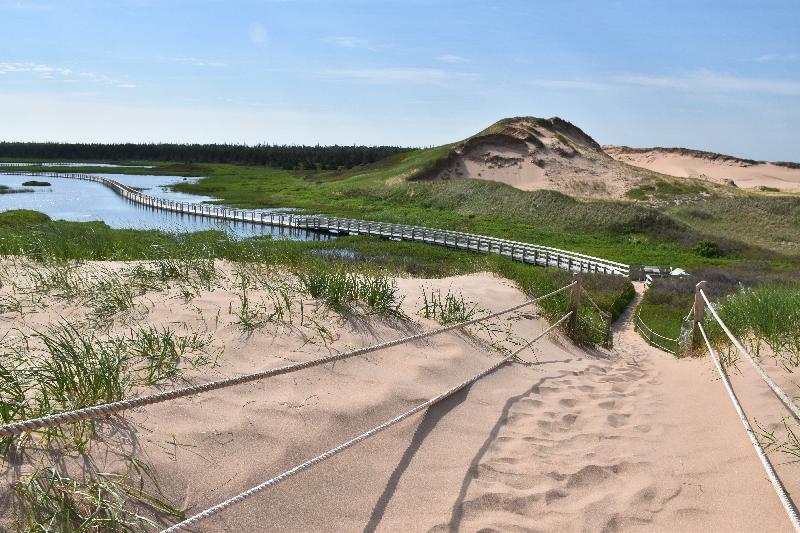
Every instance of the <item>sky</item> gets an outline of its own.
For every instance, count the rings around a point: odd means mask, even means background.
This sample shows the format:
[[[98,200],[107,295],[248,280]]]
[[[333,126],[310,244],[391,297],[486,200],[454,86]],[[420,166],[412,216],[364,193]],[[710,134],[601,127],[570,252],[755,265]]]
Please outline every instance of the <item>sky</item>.
[[[180,1],[132,0],[0,0],[0,140],[98,142],[213,142],[299,144],[438,145],[462,139],[507,116],[564,117],[604,144],[639,146],[685,146],[758,159],[800,161],[800,1],[726,1],[419,0],[202,0]]]

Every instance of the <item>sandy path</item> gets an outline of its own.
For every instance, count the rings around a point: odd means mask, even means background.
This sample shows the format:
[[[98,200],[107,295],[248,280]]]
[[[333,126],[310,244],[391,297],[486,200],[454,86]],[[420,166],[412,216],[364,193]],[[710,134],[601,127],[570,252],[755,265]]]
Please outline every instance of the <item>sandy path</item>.
[[[632,329],[629,314],[616,326],[616,347],[612,354],[584,353],[552,344],[539,351],[541,366],[508,366],[429,412],[379,436],[206,523],[202,531],[252,531],[265,526],[274,531],[766,531],[790,531],[789,525],[708,359],[679,361],[646,345]],[[352,434],[410,405],[403,402],[363,412],[348,431],[334,432]],[[228,487],[224,492],[229,496],[235,487],[255,483],[292,464],[283,458],[259,475],[247,466],[249,482]],[[292,454],[297,460],[338,441],[330,434],[305,447],[307,452]]]
[[[612,352],[578,350],[557,334],[541,340],[526,357],[538,363],[532,366],[508,365],[446,401],[293,478],[199,524],[197,531],[787,531],[789,524],[708,358],[680,360],[646,345],[630,325],[635,302],[615,326],[615,348]],[[492,364],[501,356],[480,339],[456,333],[280,377],[136,410],[127,417],[130,450],[155,468],[165,494],[192,514],[230,497],[403,412]],[[218,375],[234,375],[394,338],[436,325],[426,320],[403,328],[376,320],[339,322],[337,339],[331,346],[307,341],[290,328],[243,336],[224,315],[213,335],[228,348]],[[485,274],[434,280],[398,279],[408,314],[416,313],[421,288],[453,288],[491,312],[524,301],[524,295],[509,281]],[[198,308],[211,322],[232,296],[218,289],[186,302],[149,296],[149,323],[195,321]],[[757,377],[741,362],[742,373],[733,378],[748,413],[774,428],[781,410]],[[529,339],[547,326],[532,309],[510,315],[499,324]],[[781,463],[779,471],[790,490],[800,487],[796,465]],[[115,458],[94,456],[101,468]]]

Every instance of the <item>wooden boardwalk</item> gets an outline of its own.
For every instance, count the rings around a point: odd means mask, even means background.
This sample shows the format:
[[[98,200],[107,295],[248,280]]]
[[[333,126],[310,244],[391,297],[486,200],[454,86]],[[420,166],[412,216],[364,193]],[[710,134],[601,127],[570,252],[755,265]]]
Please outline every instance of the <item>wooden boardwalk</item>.
[[[413,241],[480,253],[491,253],[529,264],[553,267],[573,272],[600,273],[630,276],[630,265],[550,247],[480,235],[448,230],[319,215],[282,214],[263,211],[232,208],[217,205],[175,201],[147,195],[114,180],[89,174],[50,172],[2,172],[5,174],[76,179],[100,183],[110,188],[127,200],[146,207],[179,213],[238,222],[301,229],[345,235],[370,235],[400,241]]]

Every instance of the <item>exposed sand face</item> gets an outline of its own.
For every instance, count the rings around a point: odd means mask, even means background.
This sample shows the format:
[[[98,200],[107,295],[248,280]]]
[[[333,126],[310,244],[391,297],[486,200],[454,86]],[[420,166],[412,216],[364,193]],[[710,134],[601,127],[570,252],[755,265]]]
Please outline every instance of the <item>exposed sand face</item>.
[[[200,524],[197,531],[641,531],[789,531],[789,525],[708,359],[679,360],[647,346],[630,327],[628,314],[617,328],[613,352],[579,350],[555,333],[522,355],[537,365],[507,365],[456,396],[307,471]],[[139,409],[127,415],[132,439],[126,446],[155,468],[164,493],[192,514],[232,496],[409,409],[492,364],[501,356],[487,344],[486,331],[474,330],[475,336],[453,333],[276,378]],[[378,342],[437,325],[416,315],[422,288],[452,289],[491,312],[525,301],[524,295],[507,280],[481,274],[436,280],[400,279],[398,285],[414,323],[402,324],[376,319],[346,319],[320,310],[315,319],[336,333],[327,343],[306,325],[270,324],[248,336],[242,333],[226,310],[239,300],[231,288],[218,287],[187,301],[170,292],[140,296],[138,322],[207,329],[226,351],[219,368],[186,373],[193,383],[258,370]],[[547,326],[531,307],[496,320],[497,340],[531,338]],[[759,382],[744,370],[735,380],[760,420],[774,424],[781,413]],[[58,304],[22,318],[12,313],[0,316],[1,332],[54,320],[67,307]],[[98,443],[91,452],[100,469],[113,468],[117,460]],[[800,488],[800,479],[793,465],[781,465],[780,472],[790,490]],[[10,483],[19,474],[7,468],[5,480]],[[307,314],[317,309],[309,300]]]
[[[470,178],[501,182],[523,190],[553,190],[579,197],[608,197],[621,198],[626,191],[641,184],[646,176],[630,167],[620,164],[604,153],[592,139],[572,125],[561,127],[546,127],[526,119],[520,119],[506,125],[503,134],[490,134],[470,139],[450,156],[447,164],[435,177],[443,179],[457,179]]]
[[[783,192],[800,192],[800,169],[781,166],[766,162],[751,162],[734,158],[711,158],[702,156],[700,152],[690,153],[673,152],[660,149],[637,149],[631,150],[624,147],[607,146],[603,149],[615,159],[631,165],[673,176],[698,178],[721,184],[729,184],[732,180],[740,188],[755,189],[763,187],[776,188]]]

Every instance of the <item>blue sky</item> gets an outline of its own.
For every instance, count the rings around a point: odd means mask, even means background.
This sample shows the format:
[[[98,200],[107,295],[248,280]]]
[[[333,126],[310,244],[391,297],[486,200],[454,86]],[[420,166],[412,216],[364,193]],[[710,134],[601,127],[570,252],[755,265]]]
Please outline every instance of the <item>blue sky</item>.
[[[687,146],[762,159],[800,161],[800,3],[796,1],[525,1],[309,0],[195,1],[113,0],[100,1],[0,0],[0,139],[76,141],[183,141],[435,145],[462,139],[502,117],[518,115],[560,116],[578,125],[603,144]]]

